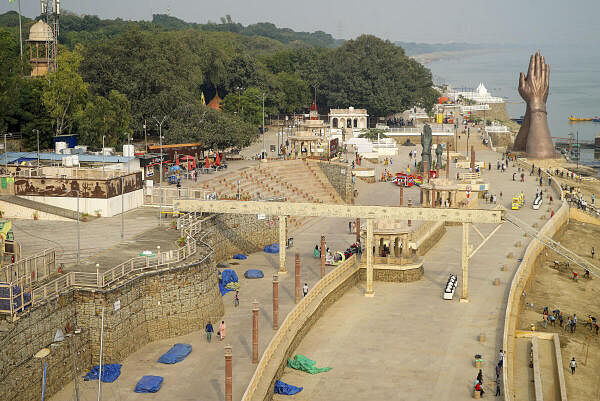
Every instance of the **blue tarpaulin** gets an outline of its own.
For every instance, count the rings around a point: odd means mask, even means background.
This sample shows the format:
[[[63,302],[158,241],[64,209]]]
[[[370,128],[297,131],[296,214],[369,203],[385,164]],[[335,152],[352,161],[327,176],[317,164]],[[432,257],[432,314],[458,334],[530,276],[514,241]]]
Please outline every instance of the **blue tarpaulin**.
[[[114,382],[120,375],[121,371],[121,364],[107,364],[102,366],[102,382],[110,383]],[[84,380],[97,380],[99,373],[99,365],[95,365],[84,377]]]
[[[274,393],[277,394],[289,395],[293,395],[302,391],[304,387],[298,387],[285,383],[281,381],[277,380],[274,386]]]
[[[228,283],[233,282],[239,282],[238,277],[235,271],[231,269],[226,269],[222,271],[221,275],[221,279],[219,282],[219,288],[222,296],[223,295],[229,291],[233,291],[233,289],[231,289],[225,288]]]
[[[254,279],[263,278],[264,276],[263,272],[261,270],[253,269],[249,269],[251,270],[247,270],[244,274],[244,277],[248,279]]]
[[[174,364],[180,362],[186,358],[190,354],[192,350],[192,346],[188,344],[176,343],[171,349],[161,356],[158,360],[159,363],[168,364]]]
[[[247,256],[243,254],[235,254],[233,257],[233,259],[243,260],[247,259]]]
[[[273,253],[279,253],[279,244],[272,244],[264,247],[264,252],[275,254]]]
[[[135,387],[134,392],[139,393],[155,393],[159,391],[162,385],[164,378],[160,376],[144,375],[138,382]]]

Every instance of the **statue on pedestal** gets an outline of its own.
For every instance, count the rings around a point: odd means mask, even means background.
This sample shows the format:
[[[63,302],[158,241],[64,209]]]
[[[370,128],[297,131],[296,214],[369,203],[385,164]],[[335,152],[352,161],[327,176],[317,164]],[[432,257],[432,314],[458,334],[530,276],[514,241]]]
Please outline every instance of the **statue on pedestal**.
[[[539,159],[553,158],[556,154],[548,125],[546,103],[549,91],[549,65],[545,63],[544,57],[539,52],[531,56],[527,75],[520,73],[518,92],[527,104],[523,122],[514,143],[513,149],[516,151],[525,151],[528,157]]]
[[[431,168],[431,162],[432,160],[431,155],[432,133],[431,127],[427,124],[425,124],[423,130],[421,137],[422,151],[422,165],[421,169],[424,169],[425,164],[427,164],[428,168]]]
[[[439,171],[442,167],[442,156],[443,152],[442,145],[440,144],[438,144],[435,151],[437,159],[437,168]]]

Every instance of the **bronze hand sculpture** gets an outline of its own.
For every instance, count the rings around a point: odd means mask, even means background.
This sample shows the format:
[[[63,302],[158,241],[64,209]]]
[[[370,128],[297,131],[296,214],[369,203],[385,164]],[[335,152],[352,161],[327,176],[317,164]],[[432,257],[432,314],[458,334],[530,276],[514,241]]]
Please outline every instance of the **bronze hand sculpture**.
[[[544,58],[539,52],[531,56],[527,76],[523,73],[520,74],[519,85],[518,89],[521,96],[526,102],[527,106],[523,122],[515,141],[513,148],[517,151],[525,151],[529,157],[540,159],[555,157],[555,152],[550,133],[547,121],[547,114],[546,105],[549,89],[549,67],[545,62]]]
[[[427,163],[428,168],[431,169],[432,167],[431,147],[432,141],[432,131],[430,125],[425,123],[421,137],[422,148],[422,153],[421,155],[422,159],[422,163],[421,170],[425,169],[424,168],[424,164]]]

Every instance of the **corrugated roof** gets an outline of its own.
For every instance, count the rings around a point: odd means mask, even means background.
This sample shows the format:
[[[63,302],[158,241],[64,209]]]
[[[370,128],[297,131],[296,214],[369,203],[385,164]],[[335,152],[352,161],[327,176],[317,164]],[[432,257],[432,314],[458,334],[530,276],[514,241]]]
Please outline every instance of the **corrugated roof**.
[[[85,154],[77,154],[78,158],[80,162],[91,162],[120,163],[127,162],[135,158],[134,157],[116,156],[108,156]],[[9,164],[21,159],[33,159],[37,160],[37,152],[8,152],[0,154],[0,165],[5,164],[7,158]],[[40,160],[53,161],[62,161],[62,158],[69,155],[53,153],[40,153]]]

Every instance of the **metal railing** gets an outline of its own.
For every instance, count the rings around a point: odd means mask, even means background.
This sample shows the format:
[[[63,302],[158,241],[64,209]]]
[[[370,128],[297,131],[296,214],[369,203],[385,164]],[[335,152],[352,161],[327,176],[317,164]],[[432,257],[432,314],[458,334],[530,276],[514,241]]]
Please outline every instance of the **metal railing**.
[[[17,269],[20,280],[5,284],[0,284],[0,313],[7,313],[13,316],[23,312],[27,308],[42,304],[74,289],[100,290],[104,291],[125,283],[142,274],[167,270],[179,267],[179,264],[197,253],[200,243],[210,250],[198,263],[204,262],[215,251],[204,241],[207,231],[201,237],[197,237],[202,231],[202,217],[195,214],[183,216],[178,224],[185,242],[179,249],[159,253],[154,256],[141,256],[130,259],[106,271],[93,273],[85,272],[72,272],[61,274],[58,278],[32,289],[32,275],[20,274],[31,270]],[[51,274],[46,270],[45,278]],[[50,250],[52,256],[56,251]]]
[[[26,279],[30,279],[32,283],[45,279],[52,274],[57,272],[56,260],[56,251],[53,249],[47,249],[38,253],[20,260],[14,263],[5,266],[0,269],[0,280],[6,284],[11,284],[13,285]]]

